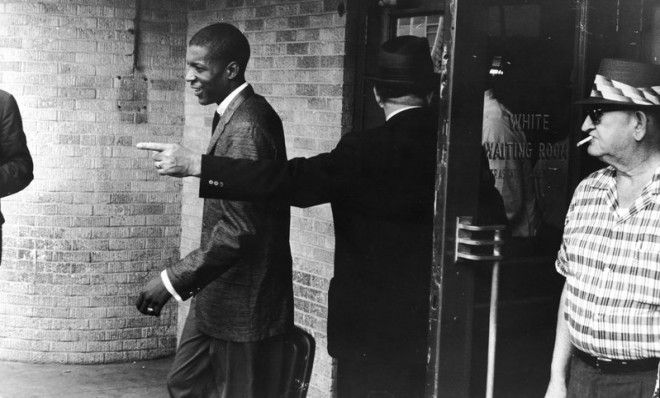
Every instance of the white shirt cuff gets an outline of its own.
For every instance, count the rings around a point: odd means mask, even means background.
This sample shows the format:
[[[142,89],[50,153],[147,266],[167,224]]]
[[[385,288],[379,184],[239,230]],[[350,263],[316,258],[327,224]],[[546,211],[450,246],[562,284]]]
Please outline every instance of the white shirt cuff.
[[[177,301],[181,302],[183,301],[181,297],[178,294],[171,283],[171,282],[167,273],[167,270],[163,270],[160,275],[163,283],[165,287],[168,291]]]

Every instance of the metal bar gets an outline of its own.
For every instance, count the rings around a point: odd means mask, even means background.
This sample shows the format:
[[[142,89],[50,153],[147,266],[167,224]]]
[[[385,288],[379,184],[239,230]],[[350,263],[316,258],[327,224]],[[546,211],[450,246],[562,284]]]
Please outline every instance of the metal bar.
[[[466,253],[461,253],[457,255],[458,258],[475,261],[499,261],[503,258],[500,256],[482,255],[478,255]]]
[[[503,242],[499,241],[486,239],[479,239],[463,238],[459,238],[459,243],[462,244],[478,246],[492,246],[497,244],[501,244]]]
[[[505,229],[507,227],[504,225],[492,225],[482,226],[462,223],[460,225],[460,229],[468,231],[474,231],[478,232],[489,231],[496,231]]]
[[[489,321],[489,330],[488,353],[486,391],[486,398],[493,398],[495,367],[495,358],[497,334],[497,310],[498,306],[500,262],[499,260],[494,262],[492,273]],[[499,246],[494,246],[493,255],[496,256],[500,256],[500,251]],[[495,240],[501,240],[501,231],[497,230],[494,234]]]
[[[141,71],[141,66],[139,62],[140,58],[140,39],[141,33],[140,29],[141,19],[141,10],[142,12],[141,0],[135,0],[135,8],[136,8],[134,20],[134,28],[133,26],[134,34],[134,39],[133,46],[134,44],[133,53],[133,73],[135,74],[136,71]]]

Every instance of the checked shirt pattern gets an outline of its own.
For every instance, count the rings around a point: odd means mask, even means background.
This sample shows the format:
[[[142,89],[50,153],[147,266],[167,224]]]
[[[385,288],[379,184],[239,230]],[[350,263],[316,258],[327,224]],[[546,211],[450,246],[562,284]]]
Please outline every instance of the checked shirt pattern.
[[[656,170],[652,180],[629,208],[620,208],[617,199],[614,167],[607,167],[592,174],[578,185],[568,210],[565,226],[563,242],[556,262],[557,271],[566,277],[566,291],[565,314],[572,343],[579,349],[592,355],[618,359],[636,359],[660,356],[660,169]]]

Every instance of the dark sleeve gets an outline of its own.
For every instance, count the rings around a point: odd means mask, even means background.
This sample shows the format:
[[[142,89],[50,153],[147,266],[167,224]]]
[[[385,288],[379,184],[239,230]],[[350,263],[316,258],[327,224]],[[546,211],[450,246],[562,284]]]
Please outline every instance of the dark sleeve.
[[[22,126],[22,120],[18,106],[13,96],[9,96],[7,100],[3,102],[0,114],[0,198],[17,192],[26,187],[33,180],[33,163],[28,149],[26,143],[26,138]]]
[[[348,135],[341,139],[335,150],[309,158],[294,158],[284,164],[266,160],[254,161],[206,155],[202,156],[202,168],[200,186],[200,197],[237,200],[278,200],[299,207],[308,207],[338,199],[350,191],[360,167],[359,141]]]
[[[502,198],[495,186],[495,180],[489,168],[488,160],[482,147],[480,162],[480,179],[478,203],[477,224],[484,225],[507,225],[506,212]]]

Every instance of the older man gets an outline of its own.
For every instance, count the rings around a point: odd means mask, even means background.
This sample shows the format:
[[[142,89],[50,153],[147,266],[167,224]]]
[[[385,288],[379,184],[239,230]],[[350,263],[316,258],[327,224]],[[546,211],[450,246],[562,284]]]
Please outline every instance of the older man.
[[[16,101],[12,95],[4,91],[0,90],[0,197],[4,197],[15,193],[25,188],[33,180],[33,165],[29,150],[26,144],[26,138],[23,129],[21,115]],[[4,219],[0,211],[0,261],[2,256],[2,226]]]
[[[580,102],[590,110],[581,128],[588,136],[588,153],[610,165],[586,177],[576,189],[566,217],[563,241],[556,263],[557,269],[566,279],[561,298],[550,380],[546,397],[604,398],[611,397],[652,397],[660,354],[660,97],[657,90],[660,85],[660,66],[606,58],[601,64],[590,98]]]

